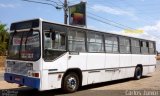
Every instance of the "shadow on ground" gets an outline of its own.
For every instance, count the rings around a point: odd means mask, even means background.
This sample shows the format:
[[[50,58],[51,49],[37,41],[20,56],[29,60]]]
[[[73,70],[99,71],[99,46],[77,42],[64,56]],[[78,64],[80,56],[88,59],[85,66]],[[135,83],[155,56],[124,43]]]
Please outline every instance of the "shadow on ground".
[[[127,78],[129,79],[125,79],[112,81],[101,83],[89,85],[81,87],[77,92],[68,94],[63,92],[61,89],[57,89],[46,91],[38,91],[38,90],[27,87],[24,87],[12,89],[8,89],[0,90],[1,94],[0,92],[0,96],[6,93],[6,94],[9,93],[14,93],[18,94],[13,96],[54,96],[56,95],[65,96],[69,95],[67,96],[78,96],[82,95],[93,96],[99,95],[99,93],[101,94],[102,93],[102,95],[100,96],[107,96],[106,95],[106,93],[104,93],[104,95],[103,94],[103,92],[99,92],[98,93],[97,95],[97,92],[93,92],[94,91],[93,89],[91,93],[91,90],[88,89],[91,89],[101,87],[112,85],[116,84],[121,83],[127,82],[133,80],[133,78]],[[116,89],[114,92],[113,91],[109,91],[105,90],[105,92],[108,92],[107,94],[111,94],[113,96],[113,93],[116,94],[114,96],[120,96],[125,95],[124,93],[124,89],[123,91],[121,90],[116,90],[118,91],[120,92],[116,92],[115,93]],[[149,76],[145,76],[143,77],[141,78],[143,79],[151,77]],[[9,96],[13,94],[8,94],[10,95],[3,95],[5,96]]]

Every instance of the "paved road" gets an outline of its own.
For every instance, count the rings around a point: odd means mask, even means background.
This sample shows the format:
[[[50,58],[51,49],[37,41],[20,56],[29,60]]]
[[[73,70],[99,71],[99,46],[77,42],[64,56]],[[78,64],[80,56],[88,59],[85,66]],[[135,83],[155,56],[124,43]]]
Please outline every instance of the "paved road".
[[[134,80],[131,78],[127,79],[119,80],[103,83],[86,86],[82,87],[78,92],[69,94],[65,94],[62,90],[58,89],[55,90],[45,91],[40,92],[34,89],[26,87],[11,89],[4,90],[0,90],[0,96],[4,94],[9,94],[8,96],[12,95],[13,92],[14,96],[17,96],[18,93],[18,96],[134,96],[148,96],[143,94],[149,91],[144,91],[144,90],[148,90],[153,92],[154,95],[151,96],[160,96],[160,91],[156,91],[156,90],[160,90],[160,62],[156,62],[159,64],[157,71],[150,75],[144,77],[140,80]],[[136,89],[137,90],[138,88],[138,91],[132,91]],[[132,94],[135,93],[137,94]],[[147,95],[150,96],[152,95]]]

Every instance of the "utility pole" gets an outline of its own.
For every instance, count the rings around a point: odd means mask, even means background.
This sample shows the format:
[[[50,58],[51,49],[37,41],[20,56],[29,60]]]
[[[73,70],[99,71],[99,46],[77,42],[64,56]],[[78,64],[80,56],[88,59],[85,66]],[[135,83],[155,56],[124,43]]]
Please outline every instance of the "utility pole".
[[[67,24],[68,18],[68,13],[67,15],[68,9],[68,7],[67,0],[64,0],[64,24]]]

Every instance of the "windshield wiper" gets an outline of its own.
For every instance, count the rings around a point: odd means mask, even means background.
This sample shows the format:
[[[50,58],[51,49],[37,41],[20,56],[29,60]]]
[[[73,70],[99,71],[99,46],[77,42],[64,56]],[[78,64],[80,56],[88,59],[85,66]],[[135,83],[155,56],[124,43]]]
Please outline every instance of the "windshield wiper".
[[[12,43],[13,39],[14,35],[17,33],[16,29],[13,33],[11,40]]]
[[[31,30],[27,32],[27,34],[25,42],[25,51],[26,49],[26,45],[29,33],[34,31],[32,30],[34,29],[29,29]]]
[[[21,58],[21,53],[23,40],[24,32],[23,33],[21,39],[19,51],[19,58]]]
[[[12,33],[14,34],[10,36],[12,36],[10,42],[9,40],[10,46],[13,45],[13,41],[14,35],[18,32],[16,30]],[[8,54],[10,54],[10,50],[8,50]],[[9,48],[10,48],[10,47],[9,46]]]

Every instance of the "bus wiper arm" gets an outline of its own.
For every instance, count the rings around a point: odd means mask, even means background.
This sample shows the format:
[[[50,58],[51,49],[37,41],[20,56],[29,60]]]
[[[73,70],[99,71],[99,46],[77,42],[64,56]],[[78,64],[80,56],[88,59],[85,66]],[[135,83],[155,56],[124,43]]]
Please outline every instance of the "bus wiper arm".
[[[13,41],[13,38],[16,33],[17,33],[16,29],[13,33],[12,38],[11,36],[11,41],[8,42],[12,45]],[[8,55],[10,52],[10,50],[8,50]]]
[[[11,43],[13,40],[14,35],[17,33],[16,29],[13,33],[12,37],[11,38]]]
[[[33,29],[31,29],[31,30],[27,32],[27,34],[25,42],[25,48],[26,50],[26,45],[28,37],[28,34],[31,32],[33,32]]]

